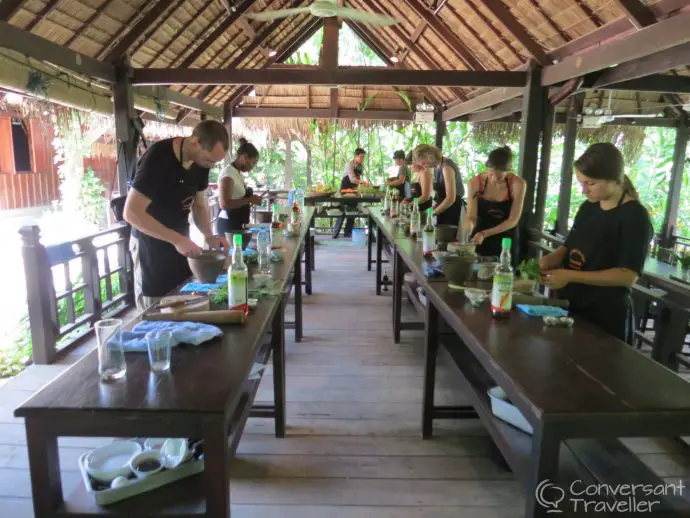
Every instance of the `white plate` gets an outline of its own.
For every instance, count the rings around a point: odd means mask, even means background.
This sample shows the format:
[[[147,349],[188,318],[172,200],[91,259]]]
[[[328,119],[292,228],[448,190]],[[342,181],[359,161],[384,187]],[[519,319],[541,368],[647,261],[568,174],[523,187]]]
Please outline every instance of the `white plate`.
[[[129,463],[131,459],[142,451],[141,445],[134,441],[118,441],[101,448],[96,449],[89,453],[85,459],[85,467],[88,473],[94,478],[104,482],[109,482],[118,477],[128,475],[130,471],[129,467]]]

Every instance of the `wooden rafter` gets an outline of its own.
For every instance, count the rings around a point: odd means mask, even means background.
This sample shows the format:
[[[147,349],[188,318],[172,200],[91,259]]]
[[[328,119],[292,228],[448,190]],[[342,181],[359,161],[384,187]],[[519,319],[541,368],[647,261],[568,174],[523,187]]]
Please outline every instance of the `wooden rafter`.
[[[98,58],[107,62],[113,62],[125,55],[129,49],[147,29],[153,25],[171,6],[169,1],[163,0],[153,0],[151,7],[139,18],[138,22],[132,25],[131,27],[115,45],[111,47],[107,47],[99,54]]]
[[[564,42],[568,42],[571,39],[566,32],[557,25],[547,14],[541,6],[537,0],[527,0],[530,4],[542,17],[549,26],[556,32],[557,32]]]
[[[8,21],[21,7],[25,0],[3,0],[0,4],[0,21]]]
[[[469,70],[486,70],[483,64],[477,60],[466,45],[462,42],[460,38],[456,35],[438,18],[419,0],[404,0],[420,17],[426,21],[430,28],[436,32],[439,37],[448,44],[451,48],[465,64]]]
[[[159,22],[149,28],[146,32],[132,48],[130,53],[133,57],[160,28],[165,26],[175,13],[186,0],[176,0],[171,7],[160,20]]]
[[[507,63],[494,51],[486,44],[485,40],[474,27],[465,20],[456,10],[452,5],[447,5],[447,10],[452,13],[454,20],[459,24],[473,36],[479,46],[498,63],[499,63],[503,70],[508,70],[509,68]]]
[[[466,0],[466,5],[472,10],[474,14],[478,16],[486,26],[493,34],[493,35],[503,43],[506,48],[510,50],[513,54],[519,61],[524,62],[525,60],[522,56],[518,54],[504,34],[497,30],[486,15],[477,7],[474,4],[471,0]]]
[[[41,10],[36,14],[34,18],[25,28],[25,30],[30,32],[47,16],[54,10],[60,0],[49,0]]]
[[[193,14],[189,19],[174,35],[171,39],[171,41],[175,41],[188,30],[191,25],[198,21],[198,15],[203,11],[204,7],[201,7],[201,9]],[[154,54],[152,58],[142,65],[146,67],[150,66],[158,60],[168,48],[167,44]],[[184,49],[180,54],[180,57],[184,55],[188,49]]]
[[[617,0],[635,26],[641,28],[648,26],[656,22],[656,17],[650,8],[638,0]]]
[[[539,64],[544,65],[551,63],[551,61],[542,47],[529,33],[521,23],[514,17],[509,8],[502,0],[480,0],[483,4],[517,40],[522,45],[528,50],[531,55]]]
[[[331,108],[312,109],[290,108],[257,108],[242,106],[233,108],[233,117],[246,118],[290,118],[329,119],[333,118],[348,119],[379,120],[389,120],[412,121],[414,117],[414,113],[406,110],[365,110],[343,109],[339,110],[338,116],[334,117]]]
[[[215,30],[205,38],[203,42],[195,48],[193,52],[179,65],[182,67],[188,67],[192,65],[212,44],[216,42],[228,28],[254,4],[254,0],[244,0],[231,15],[221,22]]]
[[[577,56],[572,56],[552,65],[545,67],[542,80],[544,85],[554,84],[613,66],[626,63],[685,43],[690,42],[690,13],[685,12],[647,27],[625,37],[611,42]]]
[[[88,29],[92,24],[110,5],[114,0],[105,0],[82,24],[73,34],[63,45],[67,48]]]
[[[578,6],[583,13],[589,18],[596,27],[600,27],[604,24],[600,17],[590,8],[584,0],[573,0]]]
[[[514,87],[510,88],[501,88],[492,90],[482,95],[475,97],[470,100],[447,109],[443,113],[441,118],[445,121],[452,120],[458,117],[472,113],[514,98],[519,97],[523,94],[525,88],[519,87]]]

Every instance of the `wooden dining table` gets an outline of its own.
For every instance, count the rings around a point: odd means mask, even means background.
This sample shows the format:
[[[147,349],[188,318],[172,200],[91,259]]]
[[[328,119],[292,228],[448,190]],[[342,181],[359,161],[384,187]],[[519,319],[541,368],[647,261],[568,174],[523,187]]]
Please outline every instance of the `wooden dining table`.
[[[244,324],[219,325],[223,336],[197,346],[180,344],[172,349],[170,372],[159,374],[151,372],[146,352],[126,353],[127,371],[125,377],[113,382],[101,382],[98,372],[98,350],[92,351],[16,409],[14,415],[25,420],[35,518],[115,516],[205,516],[209,518],[230,517],[230,483],[229,460],[234,454],[249,416],[274,419],[276,437],[284,437],[286,425],[285,395],[284,312],[291,290],[301,293],[300,265],[309,225],[303,224],[299,236],[285,239],[283,262],[272,264],[273,292],[261,299]],[[84,437],[158,438],[177,437],[203,440],[204,472],[102,508],[82,484],[68,497],[63,496],[58,451],[58,437]],[[254,364],[266,365],[272,357],[274,400],[273,405],[255,405],[254,400],[263,372],[252,374]],[[306,209],[305,220],[310,221],[314,209]],[[128,328],[140,320],[140,316],[128,324]],[[250,279],[256,267],[250,266]],[[294,302],[301,306],[301,297]]]

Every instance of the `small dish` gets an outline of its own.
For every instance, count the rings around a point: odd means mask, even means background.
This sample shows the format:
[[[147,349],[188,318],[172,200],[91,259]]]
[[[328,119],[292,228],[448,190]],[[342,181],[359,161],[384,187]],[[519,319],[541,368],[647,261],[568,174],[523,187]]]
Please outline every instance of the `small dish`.
[[[160,450],[160,462],[162,466],[167,469],[173,469],[175,468],[185,461],[189,452],[188,443],[186,439],[167,439]]]
[[[477,289],[467,288],[464,290],[466,296],[470,302],[472,306],[477,307],[481,306],[481,305],[488,296],[488,291]]]
[[[132,458],[141,453],[142,449],[141,445],[134,441],[118,441],[101,448],[96,449],[89,453],[85,459],[84,464],[87,473],[93,478],[101,482],[109,483],[118,477],[129,475],[130,471],[129,464]]]
[[[559,317],[555,316],[544,316],[543,319],[544,323],[548,326],[557,327],[564,327],[571,328],[574,324],[574,319],[571,317],[563,316]]]
[[[167,439],[165,438],[147,438],[144,443],[144,450],[160,450],[163,445]]]
[[[129,464],[129,468],[139,479],[143,479],[156,473],[162,470],[163,466],[161,460],[161,454],[159,450],[149,450],[138,454],[131,459]]]

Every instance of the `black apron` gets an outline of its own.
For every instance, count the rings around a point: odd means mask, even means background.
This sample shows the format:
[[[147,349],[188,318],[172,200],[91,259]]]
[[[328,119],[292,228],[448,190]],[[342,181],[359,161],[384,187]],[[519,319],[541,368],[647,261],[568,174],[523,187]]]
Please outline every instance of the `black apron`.
[[[470,237],[470,239],[477,233],[494,227],[502,223],[508,219],[512,207],[513,201],[510,183],[508,183],[507,176],[505,180],[507,185],[508,195],[508,199],[501,201],[488,200],[483,197],[488,181],[487,175],[485,181],[480,191],[475,194],[475,199],[477,203],[477,223]],[[492,257],[496,257],[500,256],[502,249],[502,239],[506,237],[511,238],[511,258],[514,264],[517,259],[517,240],[518,234],[517,225],[511,229],[505,231],[485,238],[481,245],[477,246],[476,253],[481,256]]]
[[[410,185],[410,198],[413,200],[422,196],[422,187],[420,182],[412,182]],[[432,199],[431,197],[426,201],[419,204],[418,208],[421,213],[424,213],[428,208],[432,206]]]
[[[347,189],[357,189],[358,185],[351,181],[349,175],[345,175],[342,180],[340,186],[340,190]],[[363,173],[363,167],[358,165],[354,166],[355,178],[360,179]]]
[[[606,332],[631,345],[633,344],[634,330],[634,316],[630,289],[625,287],[606,287],[572,283],[559,290],[559,295],[569,300],[569,312],[592,323]],[[575,225],[567,238],[568,253],[566,257],[565,269],[584,271],[598,271],[615,267],[606,257],[607,247],[613,242],[607,236],[610,230],[603,220],[601,225]],[[625,197],[624,193],[616,207],[620,207]]]
[[[244,225],[250,224],[251,206],[248,202],[246,205],[233,209],[226,209],[227,219],[219,217],[217,219],[217,232],[221,234],[237,232],[241,232],[244,228]],[[245,187],[245,199],[253,195],[253,189],[250,187]]]
[[[402,200],[406,198],[410,190],[410,172],[409,167],[405,166],[406,168],[406,174],[405,181],[400,185],[394,188],[399,191],[399,199]]]
[[[450,159],[444,158],[435,171],[434,178],[433,189],[436,193],[438,202],[442,202],[446,196],[446,190],[445,181],[443,175],[443,165],[450,165],[455,172],[456,186],[456,195],[455,202],[443,212],[437,215],[437,225],[460,225],[460,219],[464,202],[464,188],[458,166]]]

